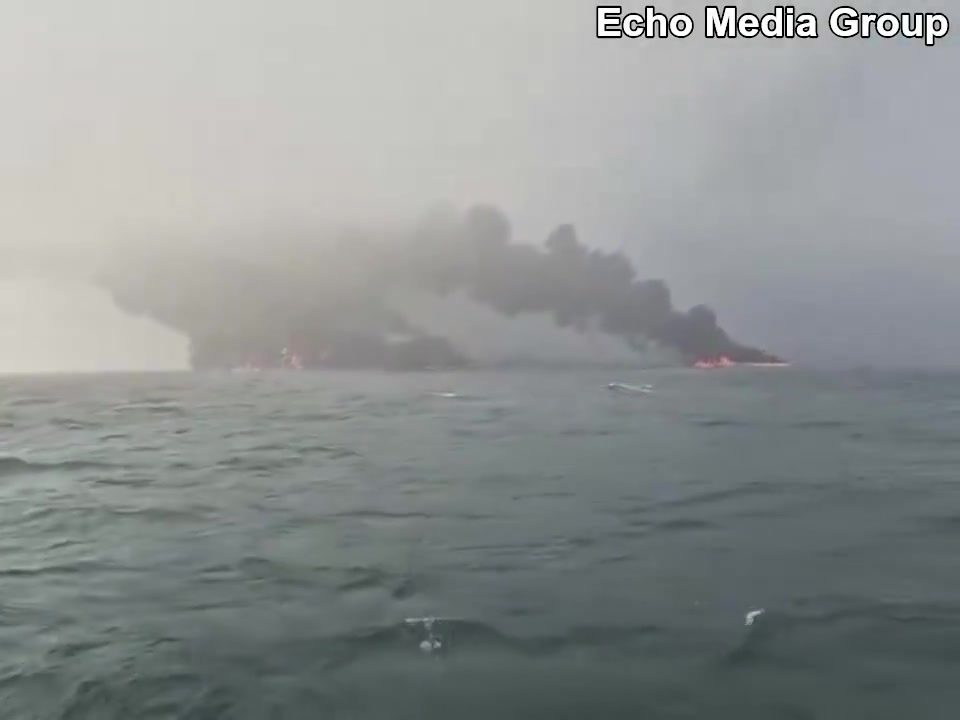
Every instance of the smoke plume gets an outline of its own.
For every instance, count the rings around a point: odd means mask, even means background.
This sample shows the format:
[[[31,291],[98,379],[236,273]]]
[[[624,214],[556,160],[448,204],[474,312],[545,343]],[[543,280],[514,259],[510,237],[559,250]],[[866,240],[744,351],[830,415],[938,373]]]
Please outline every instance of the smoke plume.
[[[476,206],[461,214],[445,207],[428,213],[407,232],[344,232],[333,238],[273,237],[224,243],[184,243],[179,251],[120,253],[99,280],[123,310],[148,316],[190,337],[196,364],[228,364],[250,355],[275,354],[278,347],[295,347],[312,362],[346,340],[394,333],[425,334],[388,305],[390,290],[425,289],[441,297],[460,291],[509,318],[521,314],[549,314],[559,327],[603,332],[620,338],[639,352],[654,344],[675,350],[685,360],[724,356],[736,361],[774,361],[774,355],[734,342],[718,324],[714,312],[703,304],[684,312],[674,307],[668,286],[661,280],[640,280],[631,262],[621,253],[592,250],[582,243],[571,225],[559,225],[541,246],[514,242],[509,221],[501,211],[491,206]]]

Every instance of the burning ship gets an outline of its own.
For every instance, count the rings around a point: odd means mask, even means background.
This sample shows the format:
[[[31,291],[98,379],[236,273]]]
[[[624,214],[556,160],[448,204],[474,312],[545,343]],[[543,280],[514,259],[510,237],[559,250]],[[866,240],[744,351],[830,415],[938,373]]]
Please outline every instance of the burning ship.
[[[120,308],[135,315],[144,315],[189,337],[194,369],[289,369],[332,368],[410,370],[464,368],[472,362],[448,340],[416,327],[391,305],[391,292],[415,289],[441,299],[458,292],[508,318],[534,314],[549,316],[559,328],[598,331],[616,337],[640,353],[652,345],[674,351],[682,363],[706,370],[743,364],[784,365],[782,360],[762,350],[743,345],[728,336],[711,309],[701,304],[683,312],[674,306],[667,283],[657,279],[637,279],[634,266],[623,253],[594,250],[581,243],[572,225],[559,225],[540,246],[515,242],[507,218],[496,207],[476,206],[464,213],[444,210],[426,214],[414,227],[396,232],[348,232],[326,237],[248,236],[214,241],[167,242],[161,245],[130,243],[118,246],[98,279]]]
[[[737,363],[734,362],[726,356],[721,356],[717,358],[701,358],[694,362],[693,367],[699,369],[712,369],[727,368],[735,366]]]
[[[695,361],[692,366],[697,369],[719,369],[736,367],[740,366],[757,367],[789,367],[789,363],[785,361],[777,359],[771,359],[766,361],[748,362],[737,362],[724,355],[717,357],[713,357],[701,358]]]

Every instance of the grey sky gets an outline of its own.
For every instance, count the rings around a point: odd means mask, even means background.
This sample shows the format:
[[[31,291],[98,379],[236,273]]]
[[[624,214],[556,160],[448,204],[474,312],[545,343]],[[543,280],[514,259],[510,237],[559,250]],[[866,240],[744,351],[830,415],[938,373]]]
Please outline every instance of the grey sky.
[[[519,237],[538,242],[559,222],[574,222],[586,243],[627,249],[643,275],[665,275],[682,304],[709,301],[738,336],[800,359],[851,362],[888,355],[898,363],[951,363],[960,355],[960,333],[951,332],[946,314],[960,299],[955,232],[960,218],[951,194],[957,157],[956,34],[932,50],[890,40],[599,41],[594,38],[594,4],[568,0],[487,1],[473,4],[423,0],[355,2],[236,0],[7,0],[0,16],[0,187],[5,195],[0,240],[10,269],[23,256],[68,257],[59,269],[75,278],[79,260],[94,260],[103,240],[149,235],[153,230],[405,218],[440,200],[497,202],[514,219]],[[20,280],[2,287],[0,320],[6,323],[0,369],[165,365],[182,360],[182,344],[133,326],[70,284]],[[702,3],[661,3],[662,8],[686,9],[700,21]],[[896,10],[935,9],[926,2],[886,3]],[[81,307],[84,296],[92,309],[67,320],[62,308]],[[798,8],[823,11],[833,4],[809,1]],[[751,2],[739,6],[768,10],[773,4]]]

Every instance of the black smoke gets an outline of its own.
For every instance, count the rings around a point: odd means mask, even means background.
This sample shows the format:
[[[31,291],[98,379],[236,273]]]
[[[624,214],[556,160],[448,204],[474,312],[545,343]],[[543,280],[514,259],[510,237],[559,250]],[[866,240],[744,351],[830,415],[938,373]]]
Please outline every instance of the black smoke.
[[[596,329],[620,337],[639,351],[655,342],[678,351],[686,359],[726,356],[735,361],[761,362],[778,360],[771,354],[734,342],[718,324],[713,310],[701,304],[684,313],[674,308],[669,288],[663,280],[640,280],[631,262],[622,253],[591,250],[580,242],[572,225],[561,225],[551,233],[542,247],[512,242],[510,224],[499,209],[477,205],[461,218],[447,210],[429,214],[415,231],[407,247],[409,280],[442,293],[465,289],[476,300],[510,317],[523,313],[544,313],[552,316],[557,325],[581,330]]]
[[[702,304],[685,312],[674,308],[668,286],[662,280],[640,280],[631,262],[622,253],[592,250],[581,243],[572,225],[557,226],[542,246],[514,242],[508,219],[496,207],[476,206],[462,214],[448,209],[428,213],[411,231],[398,234],[354,233],[326,239],[265,236],[254,241],[170,243],[145,254],[142,250],[118,252],[100,280],[123,310],[147,315],[191,338],[196,365],[226,365],[250,355],[276,355],[276,348],[294,346],[311,361],[348,346],[372,347],[370,338],[392,333],[427,335],[389,307],[388,295],[392,289],[425,289],[441,296],[459,291],[507,316],[546,313],[561,327],[600,331],[619,337],[640,352],[652,343],[674,349],[685,360],[724,356],[743,362],[775,361],[774,355],[734,342],[718,324],[714,312]],[[430,348],[441,346],[434,338]]]

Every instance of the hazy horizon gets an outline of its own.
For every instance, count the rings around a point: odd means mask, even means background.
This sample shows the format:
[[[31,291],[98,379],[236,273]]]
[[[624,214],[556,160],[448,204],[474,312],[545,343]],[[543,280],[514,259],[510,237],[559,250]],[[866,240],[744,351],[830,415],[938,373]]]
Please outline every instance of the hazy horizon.
[[[0,243],[0,372],[175,368],[186,365],[185,340],[145,319],[125,315],[87,281],[111,242],[149,243],[171,231],[195,238],[218,228],[405,224],[438,202],[495,204],[509,213],[517,239],[539,244],[558,223],[574,223],[584,244],[627,253],[643,277],[663,277],[680,307],[709,303],[734,336],[804,364],[960,366],[960,338],[947,317],[960,299],[956,234],[960,218],[950,195],[959,144],[949,130],[960,120],[960,101],[950,95],[950,73],[959,66],[953,34],[931,48],[890,40],[599,41],[594,36],[595,6],[573,1],[487,2],[467,13],[434,0],[351,5],[292,0],[281,7],[258,0],[171,1],[136,6],[103,0],[10,4],[0,33],[7,100],[0,138],[0,181],[7,199]],[[582,345],[543,321],[542,338]],[[912,10],[924,3],[870,3],[868,9]],[[671,4],[700,18],[703,3]],[[824,12],[833,5],[817,1],[797,9]],[[773,6],[751,1],[738,7],[766,11]]]

